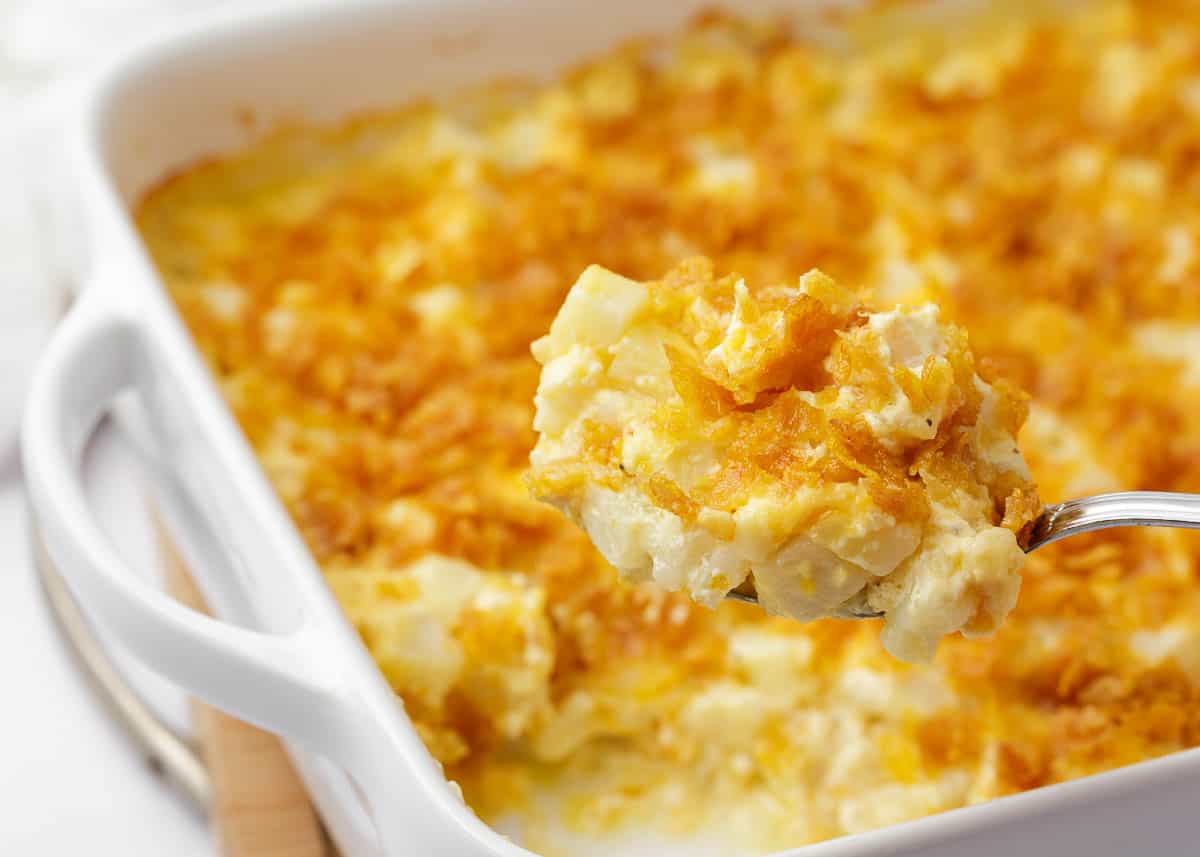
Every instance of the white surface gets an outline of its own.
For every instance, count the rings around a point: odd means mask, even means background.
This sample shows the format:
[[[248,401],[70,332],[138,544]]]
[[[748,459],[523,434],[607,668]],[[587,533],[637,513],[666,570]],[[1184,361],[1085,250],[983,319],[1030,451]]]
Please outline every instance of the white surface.
[[[195,0],[77,3],[71,0],[0,0],[0,167],[19,164],[19,170],[0,169],[0,559],[0,600],[4,613],[0,628],[5,684],[0,753],[0,854],[57,855],[121,854],[129,857],[214,855],[215,851],[201,815],[153,774],[130,740],[97,704],[51,622],[29,554],[25,507],[12,437],[29,372],[48,329],[61,307],[71,260],[59,258],[46,231],[48,210],[38,193],[50,183],[52,167],[40,123],[47,111],[46,93],[64,88],[54,82],[78,68],[82,61],[112,47],[123,37],[184,7],[203,5]],[[153,548],[141,498],[115,436],[111,432],[97,443],[89,467],[98,478],[96,496],[102,517],[140,570],[153,568]],[[123,657],[119,659],[137,685],[178,724],[185,718],[183,696]]]
[[[10,443],[16,428],[21,400],[38,352],[47,337],[61,306],[61,283],[51,273],[51,265],[47,257],[48,243],[44,239],[44,210],[35,197],[32,176],[23,171],[31,159],[36,125],[34,111],[6,102],[0,89],[0,110],[18,114],[18,119],[9,128],[0,127],[0,451]]]
[[[74,236],[57,234],[56,183],[61,165],[59,105],[70,101],[76,80],[86,77],[91,64],[132,39],[159,28],[168,27],[187,14],[212,8],[230,0],[0,0],[0,454],[6,450],[14,435],[28,377],[63,302],[76,261]]]
[[[13,461],[0,466],[0,549],[4,558],[0,589],[5,621],[0,622],[0,652],[4,653],[5,700],[0,741],[0,854],[45,855],[98,855],[198,857],[215,853],[202,817],[150,770],[131,742],[96,703],[52,625],[29,557],[24,499]],[[141,494],[117,439],[110,432],[98,440],[89,463],[97,505],[111,532],[121,534],[122,551],[139,570],[152,569],[154,554]],[[179,723],[184,717],[183,699],[162,682],[134,668],[130,676]]]

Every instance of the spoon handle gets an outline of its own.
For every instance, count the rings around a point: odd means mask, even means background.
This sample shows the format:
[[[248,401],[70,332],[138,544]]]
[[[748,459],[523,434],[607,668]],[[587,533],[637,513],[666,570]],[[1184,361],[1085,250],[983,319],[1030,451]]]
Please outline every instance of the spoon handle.
[[[1145,526],[1158,526],[1200,529],[1200,495],[1186,493],[1136,491],[1103,494],[1080,498],[1046,506],[1029,535],[1025,552],[1030,552],[1060,539],[1091,531],[1116,527]]]

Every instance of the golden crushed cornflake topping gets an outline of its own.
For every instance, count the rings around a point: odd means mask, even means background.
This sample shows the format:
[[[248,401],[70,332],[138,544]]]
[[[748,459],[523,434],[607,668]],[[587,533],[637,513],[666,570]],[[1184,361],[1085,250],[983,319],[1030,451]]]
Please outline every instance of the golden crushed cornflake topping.
[[[940,321],[934,305],[872,312],[830,278],[814,269],[792,284],[750,284],[735,274],[717,277],[709,260],[695,257],[656,280],[640,284],[594,265],[572,287],[547,334],[531,350],[542,367],[533,426],[540,436],[531,456],[530,486],[535,495],[564,510],[586,530],[601,553],[630,581],[650,579],[713,607],[733,588],[754,592],[767,611],[804,620],[870,609],[886,613],[884,647],[904,660],[929,660],[940,637],[954,631],[987,631],[999,624],[1015,602],[1023,556],[1018,540],[1042,508],[1015,440],[1025,411],[1023,397],[1009,385],[991,386],[976,374],[963,329]]]
[[[821,39],[794,38],[783,25],[710,15],[666,41],[631,43],[549,85],[511,85],[324,130],[285,134],[241,155],[191,169],[149,194],[137,222],[190,329],[305,539],[430,746],[485,818],[519,805],[551,807],[542,791],[578,795],[571,818],[598,828],[629,820],[686,830],[731,819],[744,847],[782,847],[869,828],[1199,745],[1200,541],[1187,532],[1113,531],[1066,540],[1028,558],[1019,605],[991,640],[947,639],[933,664],[910,668],[885,656],[872,623],[789,623],[737,604],[704,611],[685,597],[622,584],[574,524],[529,496],[524,481],[539,368],[527,349],[547,331],[573,281],[593,262],[643,282],[698,254],[753,284],[794,283],[811,268],[860,287],[869,306],[936,304],[968,333],[984,380],[1009,379],[1032,398],[1019,443],[1045,501],[1118,488],[1193,490],[1200,484],[1200,166],[1200,22],[1191,3],[1099,1],[1032,18],[1001,2],[980,28],[959,19],[948,31],[906,26],[895,3],[883,17],[846,11],[817,22]],[[556,845],[530,812],[527,838]],[[429,655],[411,670],[412,633]],[[829,478],[855,479],[857,471],[840,461]],[[615,439],[593,429],[590,442],[601,450]]]

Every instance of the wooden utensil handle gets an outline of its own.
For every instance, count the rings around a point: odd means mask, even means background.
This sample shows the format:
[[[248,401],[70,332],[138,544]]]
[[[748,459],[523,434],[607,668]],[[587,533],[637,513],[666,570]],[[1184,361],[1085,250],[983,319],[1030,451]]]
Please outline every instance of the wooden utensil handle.
[[[222,857],[328,857],[322,828],[302,784],[278,738],[193,699],[190,707],[212,780],[212,821]],[[158,528],[164,568],[169,589],[180,602],[204,612],[207,607],[183,560],[161,523]]]

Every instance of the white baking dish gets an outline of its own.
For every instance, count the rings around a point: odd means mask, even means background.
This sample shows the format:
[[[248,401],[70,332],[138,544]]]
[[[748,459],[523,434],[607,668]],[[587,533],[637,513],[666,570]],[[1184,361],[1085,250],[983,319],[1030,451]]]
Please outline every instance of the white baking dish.
[[[130,222],[129,207],[151,183],[199,159],[246,143],[263,128],[282,120],[325,120],[505,74],[544,74],[628,35],[674,27],[704,2],[649,3],[641,0],[569,5],[553,0],[416,0],[395,4],[363,1],[293,4],[273,12],[234,13],[138,48],[108,67],[91,88],[67,134],[89,275],[81,299],[58,333],[35,378],[24,425],[24,457],[32,501],[54,558],[92,614],[144,661],[197,696],[285,737],[321,811],[347,855],[527,855],[475,818],[446,783],[366,651],[344,618],[228,411],[166,296]],[[1013,854],[1116,857],[1150,845],[1165,853],[1196,853],[1193,815],[1200,802],[1200,751],[1194,750],[1126,769],[803,849],[805,854],[1009,857]],[[161,457],[162,503],[220,621],[192,613],[129,574],[96,525],[80,487],[79,454],[99,415],[125,390],[132,390]],[[778,3],[728,3],[754,12]]]

